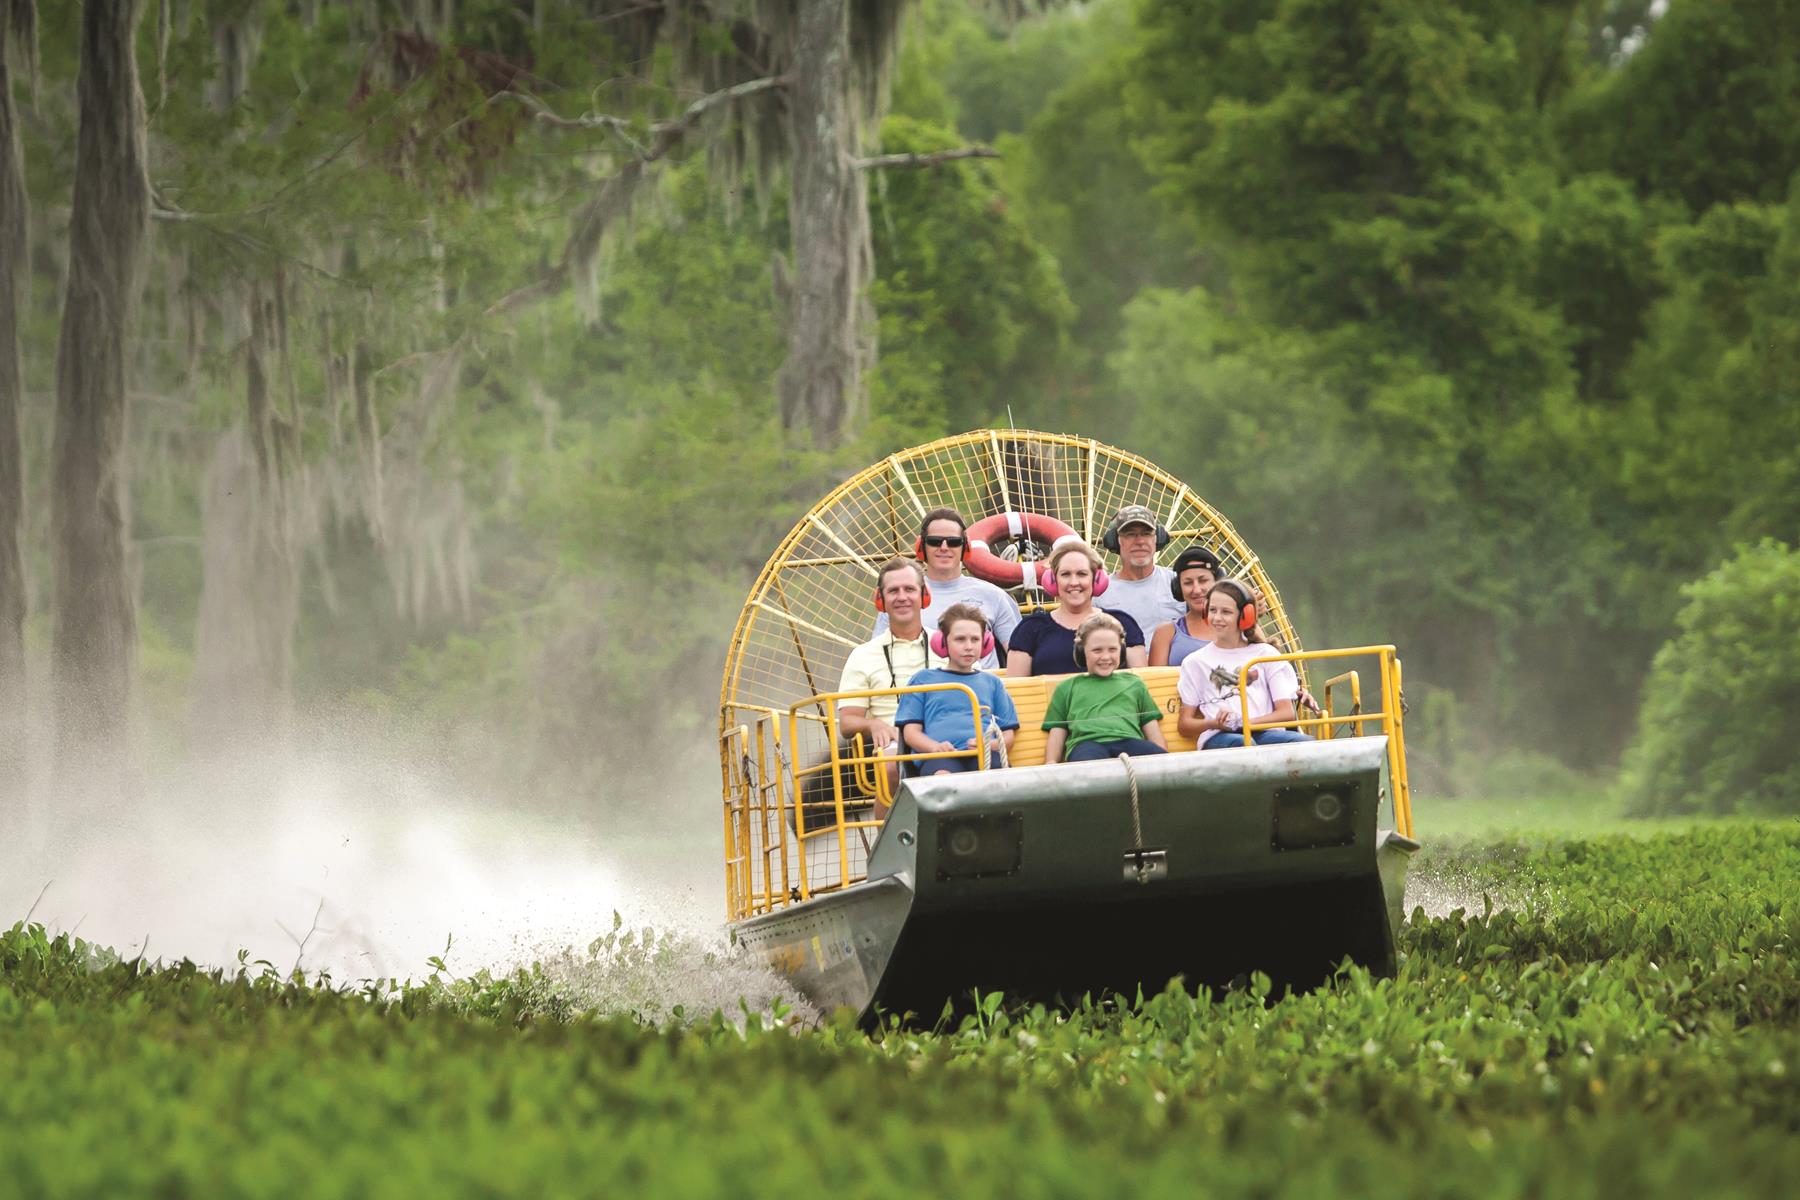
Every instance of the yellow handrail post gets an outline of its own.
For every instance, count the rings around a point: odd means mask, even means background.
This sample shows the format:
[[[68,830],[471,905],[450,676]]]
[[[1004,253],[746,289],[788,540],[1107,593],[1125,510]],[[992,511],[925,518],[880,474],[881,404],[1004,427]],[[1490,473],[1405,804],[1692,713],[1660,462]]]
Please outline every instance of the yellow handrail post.
[[[1355,670],[1350,670],[1328,679],[1323,686],[1323,694],[1325,715],[1333,714],[1332,691],[1334,686],[1347,680],[1351,690],[1351,709],[1348,715],[1354,717],[1360,715],[1362,711],[1360,688],[1360,673]],[[1336,734],[1337,722],[1325,727],[1327,739],[1335,738]]]
[[[801,900],[811,899],[813,886],[806,858],[806,843],[813,838],[834,832],[838,842],[838,888],[848,887],[853,881],[849,867],[848,823],[843,792],[842,768],[848,764],[855,772],[867,764],[880,782],[873,795],[891,806],[892,800],[886,786],[886,772],[881,755],[857,750],[848,759],[841,753],[835,707],[840,700],[941,691],[960,691],[969,701],[978,744],[973,750],[895,755],[895,763],[977,754],[979,770],[987,770],[986,740],[981,730],[981,703],[970,686],[959,683],[948,682],[848,692],[822,693],[797,702],[788,709],[789,747],[798,748],[801,709],[817,707],[824,713],[822,720],[828,742],[828,756],[823,768],[830,770],[835,819],[832,828],[806,833],[801,777],[822,768],[800,766],[796,758],[788,764],[795,794],[796,844],[799,848]],[[786,825],[784,812],[781,833],[785,841]],[[783,864],[785,887],[786,855],[784,851]]]
[[[1316,718],[1270,721],[1255,727],[1249,717],[1248,674],[1251,669],[1265,663],[1281,661],[1295,662],[1366,655],[1376,655],[1380,667],[1381,711],[1371,714],[1353,713],[1348,719],[1359,732],[1366,722],[1380,720],[1388,738],[1387,752],[1396,831],[1410,839],[1413,835],[1409,777],[1405,760],[1403,716],[1401,704],[1401,666],[1395,646],[1389,644],[1272,655],[1248,661],[1240,665],[1238,679],[1245,745],[1254,745],[1253,732],[1262,729],[1292,727],[1301,729],[1325,726],[1345,720],[1328,714]]]
[[[788,869],[786,771],[776,771],[776,822],[778,854],[781,867],[781,882],[780,905],[785,906],[789,901],[793,888]],[[781,731],[778,724],[771,722],[771,746],[778,765],[783,757],[781,749]],[[802,871],[802,884],[804,884],[804,871]]]
[[[1402,667],[1397,655],[1391,655],[1392,666],[1391,731],[1391,744],[1395,750],[1394,784],[1396,797],[1396,829],[1407,838],[1414,837],[1410,796],[1410,778],[1404,750],[1404,716],[1402,690]]]
[[[845,822],[846,818],[842,784],[842,764],[840,760],[839,742],[828,708],[826,718],[829,767],[831,776],[836,832],[838,846],[839,888],[848,886],[848,859],[849,849]]]

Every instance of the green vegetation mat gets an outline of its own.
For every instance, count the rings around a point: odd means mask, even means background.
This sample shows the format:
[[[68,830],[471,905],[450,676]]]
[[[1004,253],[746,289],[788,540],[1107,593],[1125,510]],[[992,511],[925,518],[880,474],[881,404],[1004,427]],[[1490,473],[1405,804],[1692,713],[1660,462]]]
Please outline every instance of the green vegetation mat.
[[[957,1029],[864,1036],[841,1019],[810,1031],[755,1017],[646,1028],[621,1015],[574,1017],[540,975],[346,991],[182,964],[152,969],[23,924],[0,936],[0,1193],[51,1195],[769,1194],[927,1197],[1247,1194],[1507,1196],[1790,1195],[1800,1174],[1800,826],[1783,822],[1546,844],[1466,843],[1423,856],[1419,892],[1430,905],[1472,896],[1470,912],[1412,916],[1397,980],[1347,973],[1330,989],[1264,1006],[1257,981],[1218,997],[1170,991],[1128,1006],[1095,1004],[1067,1017],[988,1001]]]

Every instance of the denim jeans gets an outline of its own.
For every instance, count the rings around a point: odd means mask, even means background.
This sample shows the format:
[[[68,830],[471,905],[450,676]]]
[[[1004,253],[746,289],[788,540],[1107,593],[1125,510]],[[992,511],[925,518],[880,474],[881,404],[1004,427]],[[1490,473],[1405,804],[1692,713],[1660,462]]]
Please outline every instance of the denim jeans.
[[[1083,741],[1067,754],[1066,762],[1098,760],[1117,757],[1121,754],[1144,755],[1167,753],[1165,749],[1145,739],[1132,738],[1109,741]]]
[[[1256,731],[1253,735],[1256,745],[1285,744],[1314,741],[1311,736],[1287,729],[1270,729]],[[1244,740],[1241,733],[1231,732],[1218,732],[1201,747],[1207,749],[1231,748],[1244,746]]]
[[[912,774],[920,776],[934,774],[974,771],[979,769],[978,762],[972,754],[957,758],[921,760],[907,764]],[[999,770],[1002,766],[1001,757],[997,751],[991,751],[988,758],[989,769]]]

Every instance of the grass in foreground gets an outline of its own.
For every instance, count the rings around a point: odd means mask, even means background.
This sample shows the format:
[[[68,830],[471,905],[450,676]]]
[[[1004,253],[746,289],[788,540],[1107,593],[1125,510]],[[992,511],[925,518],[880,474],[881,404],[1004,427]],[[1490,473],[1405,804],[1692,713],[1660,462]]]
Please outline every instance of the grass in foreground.
[[[533,974],[362,994],[177,966],[151,970],[21,925],[0,940],[0,1189],[40,1195],[203,1194],[766,1194],[1086,1196],[1118,1187],[1137,1195],[1278,1192],[1312,1195],[1787,1195],[1800,1170],[1799,832],[1787,825],[1739,825],[1545,845],[1473,842],[1436,851],[1423,867],[1523,898],[1518,907],[1413,919],[1395,981],[1349,971],[1331,988],[1265,1006],[1257,987],[1195,999],[1176,989],[1132,1005],[1095,1004],[1067,1016],[990,1001],[956,1030],[865,1037],[841,1021],[807,1032],[719,1019],[654,1030],[623,1017],[567,1019],[567,1001]]]

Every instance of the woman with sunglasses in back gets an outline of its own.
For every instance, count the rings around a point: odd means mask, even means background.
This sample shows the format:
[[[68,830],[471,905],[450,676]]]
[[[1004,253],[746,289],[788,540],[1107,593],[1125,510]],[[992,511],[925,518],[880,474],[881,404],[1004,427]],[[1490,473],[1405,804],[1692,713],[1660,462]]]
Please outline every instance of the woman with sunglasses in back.
[[[1178,718],[1178,731],[1196,739],[1201,750],[1244,746],[1243,706],[1246,695],[1252,723],[1295,721],[1296,703],[1301,693],[1297,674],[1290,662],[1265,662],[1251,668],[1240,695],[1240,670],[1251,660],[1279,653],[1256,626],[1258,605],[1249,586],[1227,578],[1214,584],[1207,595],[1206,613],[1211,642],[1190,652],[1182,663],[1178,686],[1182,706]],[[1307,735],[1286,728],[1256,730],[1253,736],[1257,746],[1314,740]]]
[[[924,564],[931,601],[922,614],[926,628],[934,628],[945,611],[957,604],[971,604],[985,613],[997,647],[978,661],[978,669],[1002,666],[1009,639],[1022,618],[1019,607],[1009,594],[998,586],[963,572],[969,546],[964,518],[954,509],[939,507],[924,514],[913,553]],[[879,615],[873,631],[877,637],[887,628],[887,616]]]

